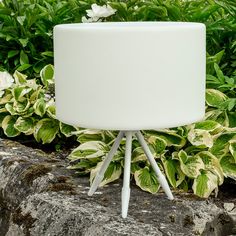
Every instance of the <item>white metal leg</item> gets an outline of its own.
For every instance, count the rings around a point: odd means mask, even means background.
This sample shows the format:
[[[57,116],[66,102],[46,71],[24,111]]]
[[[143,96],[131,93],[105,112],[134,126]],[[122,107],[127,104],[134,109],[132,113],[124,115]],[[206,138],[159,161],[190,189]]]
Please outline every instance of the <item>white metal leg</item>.
[[[102,181],[104,177],[105,172],[107,169],[112,159],[116,152],[119,147],[121,141],[124,136],[124,134],[121,130],[112,146],[110,151],[107,156],[103,162],[103,163],[94,180],[93,181],[93,182],[88,193],[89,196],[92,196],[96,190],[99,185]]]
[[[140,131],[137,131],[136,134],[137,137],[139,142],[141,145],[150,163],[156,174],[158,178],[158,180],[160,184],[165,192],[167,196],[170,200],[173,200],[174,198],[170,189],[167,181],[165,177],[160,170],[149,148],[143,136]]]
[[[127,217],[129,203],[130,195],[130,177],[131,161],[132,143],[132,133],[131,131],[127,131],[126,133],[125,131],[126,139],[126,147],[125,151],[124,168],[123,185],[122,192],[122,196],[121,194],[122,200],[122,217],[125,218]]]

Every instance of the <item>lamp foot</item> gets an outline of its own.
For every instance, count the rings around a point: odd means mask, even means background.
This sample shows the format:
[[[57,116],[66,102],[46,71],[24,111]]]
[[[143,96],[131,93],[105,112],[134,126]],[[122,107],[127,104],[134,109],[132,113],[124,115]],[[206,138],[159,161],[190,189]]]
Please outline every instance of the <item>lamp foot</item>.
[[[127,217],[129,203],[130,195],[130,173],[131,163],[132,141],[132,136],[135,134],[147,157],[157,177],[160,184],[168,198],[168,199],[173,200],[174,198],[167,181],[165,177],[162,173],[157,164],[144,138],[140,131],[120,131],[106,158],[104,159],[103,163],[94,180],[88,193],[89,196],[92,196],[102,181],[104,177],[105,172],[109,165],[118,148],[123,137],[126,136],[126,146],[125,155],[124,170],[123,185],[121,197],[122,201],[122,217],[125,218]]]

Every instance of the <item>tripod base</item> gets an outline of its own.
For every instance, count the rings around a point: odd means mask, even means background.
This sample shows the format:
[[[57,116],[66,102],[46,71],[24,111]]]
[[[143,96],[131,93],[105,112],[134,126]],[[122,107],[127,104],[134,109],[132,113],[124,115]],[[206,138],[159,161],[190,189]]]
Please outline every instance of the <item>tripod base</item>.
[[[140,131],[120,131],[110,151],[104,161],[94,180],[88,193],[89,196],[93,195],[99,185],[102,181],[104,177],[105,172],[109,165],[118,148],[123,137],[126,136],[126,144],[125,157],[124,170],[123,185],[121,197],[122,201],[122,217],[125,218],[127,217],[129,203],[130,195],[130,176],[131,162],[132,140],[132,136],[135,134],[146,155],[151,165],[157,176],[159,182],[168,198],[168,199],[173,200],[174,198],[171,191],[167,181],[165,177],[160,170],[147,144],[145,141],[143,136]]]

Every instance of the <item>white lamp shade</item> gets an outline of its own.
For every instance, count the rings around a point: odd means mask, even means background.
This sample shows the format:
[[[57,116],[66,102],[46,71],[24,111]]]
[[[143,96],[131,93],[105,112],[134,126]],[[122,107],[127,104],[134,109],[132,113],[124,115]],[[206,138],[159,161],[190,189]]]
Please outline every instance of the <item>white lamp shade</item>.
[[[115,23],[93,23],[56,25],[54,29],[54,53],[56,93],[56,114],[58,119],[66,123],[86,128],[117,130],[134,130],[168,128],[192,123],[203,119],[205,112],[205,50],[205,38],[206,32],[204,24],[198,23],[174,22],[119,22]]]

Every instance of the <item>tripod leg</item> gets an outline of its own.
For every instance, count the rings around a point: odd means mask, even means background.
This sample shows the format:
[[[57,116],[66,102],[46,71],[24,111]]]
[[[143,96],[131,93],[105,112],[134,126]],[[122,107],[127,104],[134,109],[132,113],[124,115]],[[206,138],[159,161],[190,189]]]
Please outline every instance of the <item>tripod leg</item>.
[[[138,139],[138,140],[142,147],[150,163],[156,174],[158,178],[158,180],[160,184],[165,192],[168,198],[168,199],[173,200],[174,198],[170,189],[167,181],[165,177],[160,170],[149,148],[143,136],[140,131],[137,131],[136,135]]]
[[[130,131],[128,131],[125,133],[126,137],[126,147],[125,154],[124,173],[123,180],[122,197],[122,217],[125,218],[127,217],[129,203],[130,195],[130,178],[131,160],[132,142],[132,132]]]
[[[105,172],[107,169],[113,157],[117,150],[124,135],[125,134],[121,131],[120,131],[115,141],[112,146],[110,151],[107,155],[107,156],[103,162],[103,163],[94,180],[93,181],[93,182],[88,193],[89,196],[92,196],[96,190],[99,185],[102,181],[104,177]]]

